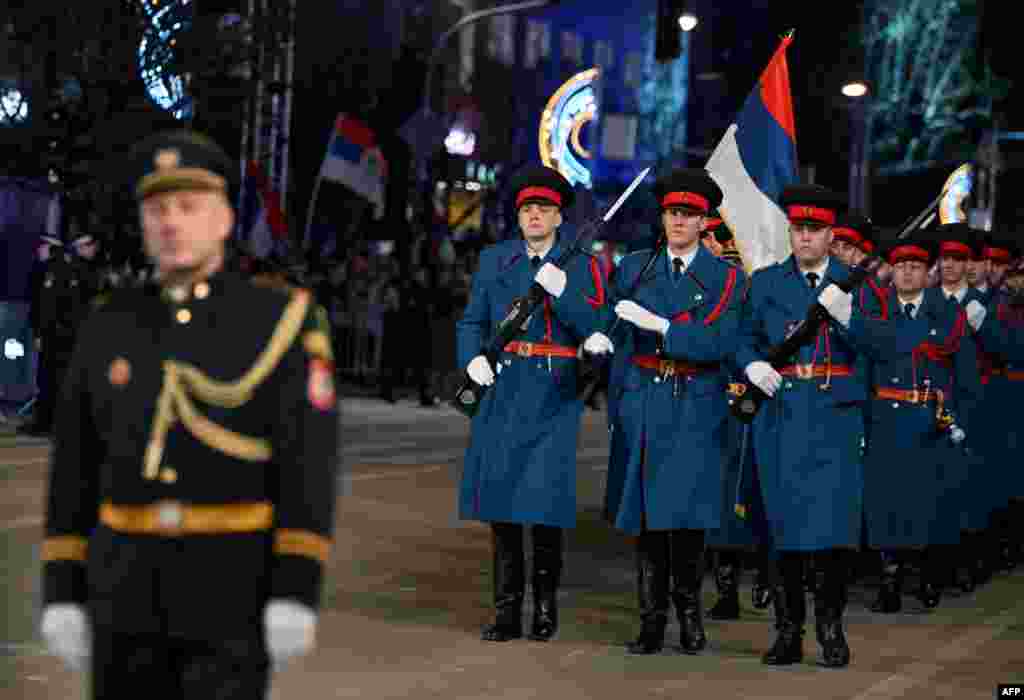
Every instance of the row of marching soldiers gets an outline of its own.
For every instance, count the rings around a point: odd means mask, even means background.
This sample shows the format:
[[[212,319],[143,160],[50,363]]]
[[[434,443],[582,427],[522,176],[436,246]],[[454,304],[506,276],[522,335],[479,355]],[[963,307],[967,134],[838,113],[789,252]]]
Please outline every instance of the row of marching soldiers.
[[[680,651],[695,655],[707,647],[701,592],[709,549],[721,550],[715,577],[721,597],[710,613],[719,620],[739,617],[737,552],[747,547],[760,558],[755,606],[774,605],[776,639],[762,658],[767,665],[800,663],[811,591],[820,665],[843,668],[851,660],[843,622],[855,552],[881,552],[885,572],[873,609],[887,613],[900,609],[907,566],[921,567],[916,597],[930,609],[952,583],[969,590],[1020,556],[1022,477],[1011,457],[1019,431],[1010,408],[1017,382],[1024,380],[1024,277],[1013,264],[1018,251],[1011,241],[985,237],[958,224],[915,233],[879,248],[869,221],[844,215],[842,197],[815,185],[791,185],[778,201],[788,220],[792,256],[748,275],[723,253],[734,249],[726,236],[707,236],[709,218],[724,196],[706,170],[677,170],[655,183],[662,237],[654,248],[626,256],[608,280],[592,257],[570,255],[557,230],[574,193],[562,176],[548,168],[529,168],[516,179],[511,192],[522,236],[484,250],[457,333],[458,362],[477,385],[489,387],[474,417],[459,493],[459,517],[489,522],[493,532],[494,620],[483,629],[484,641],[550,640],[557,632],[565,530],[576,524],[576,451],[581,412],[578,369],[582,356],[609,367],[608,424],[612,435],[603,510],[611,527],[635,536],[639,635],[626,646],[631,654],[654,654],[664,649],[671,606],[678,620]],[[495,363],[487,355],[488,341],[513,304],[537,283],[547,294],[517,340],[504,345]],[[808,344],[783,361],[768,362],[770,350],[797,329],[817,304],[826,311]],[[860,260],[878,252],[885,263],[867,283],[847,293],[840,287]],[[730,402],[746,392],[767,397],[748,426],[731,416]],[[532,613],[528,632],[525,627],[527,528],[532,542]],[[938,260],[943,284],[929,287],[929,271]],[[981,272],[972,288],[964,282],[967,265]],[[733,512],[742,503],[745,521]]]

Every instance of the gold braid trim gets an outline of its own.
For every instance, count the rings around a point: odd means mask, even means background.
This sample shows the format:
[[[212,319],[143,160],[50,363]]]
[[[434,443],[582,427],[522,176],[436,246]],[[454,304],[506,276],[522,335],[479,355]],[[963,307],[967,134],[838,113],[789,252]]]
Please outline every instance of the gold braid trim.
[[[328,538],[310,531],[290,529],[278,529],[275,534],[273,549],[274,553],[280,555],[296,555],[316,560],[322,563],[326,562],[329,555],[331,543]]]
[[[264,440],[241,435],[217,425],[200,414],[189,399],[189,393],[203,402],[220,408],[236,408],[244,404],[251,398],[254,391],[277,366],[300,332],[311,300],[311,296],[307,290],[299,290],[292,295],[267,345],[247,372],[235,382],[222,382],[211,379],[194,366],[175,361],[164,361],[164,381],[144,459],[144,477],[151,480],[157,477],[168,433],[179,418],[193,436],[208,446],[229,455],[249,461],[268,461],[272,453],[269,443]]]
[[[199,413],[189,399],[184,388],[180,384],[175,387],[174,402],[178,414],[184,426],[198,439],[205,444],[226,454],[243,460],[257,462],[268,461],[272,455],[272,450],[268,441],[243,435],[220,426]]]
[[[183,363],[177,363],[183,380],[192,394],[201,401],[221,408],[236,408],[247,402],[254,391],[276,367],[283,356],[291,346],[301,329],[312,297],[307,290],[300,290],[293,294],[267,345],[251,368],[239,379],[233,382],[221,382],[208,378],[196,368]]]
[[[40,557],[43,562],[66,560],[84,562],[87,556],[88,542],[85,537],[70,535],[47,537],[42,543]]]

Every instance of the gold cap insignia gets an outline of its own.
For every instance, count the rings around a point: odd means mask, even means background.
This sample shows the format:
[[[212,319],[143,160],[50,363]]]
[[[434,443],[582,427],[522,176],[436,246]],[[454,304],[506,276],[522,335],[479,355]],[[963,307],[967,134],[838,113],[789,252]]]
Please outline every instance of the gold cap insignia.
[[[154,163],[157,170],[165,170],[177,168],[180,163],[180,153],[177,149],[171,148],[159,149],[154,157]]]

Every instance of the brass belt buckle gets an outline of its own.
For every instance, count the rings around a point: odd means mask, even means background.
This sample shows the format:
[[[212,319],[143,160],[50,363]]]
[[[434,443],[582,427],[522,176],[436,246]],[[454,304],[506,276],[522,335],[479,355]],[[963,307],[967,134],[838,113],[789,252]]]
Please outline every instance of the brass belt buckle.
[[[521,357],[526,358],[530,357],[532,353],[533,347],[533,343],[524,342],[520,342],[517,348],[516,354]]]
[[[670,377],[675,375],[675,363],[671,360],[659,360],[659,372],[662,376],[664,378]]]
[[[813,371],[814,367],[813,364],[795,364],[797,378],[808,380],[813,379]]]
[[[157,504],[157,528],[160,534],[168,536],[172,536],[180,534],[184,521],[184,510],[182,504],[176,501],[162,501]]]
[[[908,391],[909,395],[906,401],[913,404],[921,403],[921,392],[916,388],[909,392]]]

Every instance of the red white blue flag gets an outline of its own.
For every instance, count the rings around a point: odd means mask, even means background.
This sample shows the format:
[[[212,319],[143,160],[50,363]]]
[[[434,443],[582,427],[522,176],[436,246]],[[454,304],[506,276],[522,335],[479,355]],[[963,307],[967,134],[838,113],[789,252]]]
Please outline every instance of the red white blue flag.
[[[723,190],[724,198],[719,210],[731,231],[746,266],[751,271],[785,259],[790,253],[787,217],[777,202],[783,188],[797,181],[796,139],[794,115],[786,56],[786,49],[792,41],[792,34],[783,39],[760,78],[759,83],[748,96],[735,121],[728,129],[708,161],[706,168]]]

